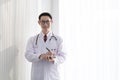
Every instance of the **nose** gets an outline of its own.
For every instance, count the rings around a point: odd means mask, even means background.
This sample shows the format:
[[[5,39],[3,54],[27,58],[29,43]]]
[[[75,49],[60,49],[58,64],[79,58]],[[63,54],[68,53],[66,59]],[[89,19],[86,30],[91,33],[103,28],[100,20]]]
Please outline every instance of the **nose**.
[[[44,23],[44,26],[47,26],[47,23]]]

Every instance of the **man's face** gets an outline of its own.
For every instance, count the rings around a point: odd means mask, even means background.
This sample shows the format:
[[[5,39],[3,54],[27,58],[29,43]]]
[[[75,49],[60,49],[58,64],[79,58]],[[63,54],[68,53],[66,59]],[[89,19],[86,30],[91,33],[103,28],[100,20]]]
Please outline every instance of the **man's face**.
[[[52,21],[49,16],[42,16],[40,20],[38,22],[41,27],[43,31],[49,31],[52,23]]]

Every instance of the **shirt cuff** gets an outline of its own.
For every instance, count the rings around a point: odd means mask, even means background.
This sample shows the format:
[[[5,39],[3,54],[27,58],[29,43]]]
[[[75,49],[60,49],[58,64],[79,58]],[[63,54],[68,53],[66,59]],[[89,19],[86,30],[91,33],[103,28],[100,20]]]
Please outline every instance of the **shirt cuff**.
[[[54,64],[57,64],[58,60],[56,55],[56,58],[54,58]]]

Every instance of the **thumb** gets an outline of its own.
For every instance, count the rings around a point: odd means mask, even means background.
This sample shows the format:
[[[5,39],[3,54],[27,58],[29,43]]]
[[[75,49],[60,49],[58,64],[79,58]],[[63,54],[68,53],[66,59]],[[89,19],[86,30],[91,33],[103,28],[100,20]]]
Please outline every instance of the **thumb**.
[[[51,52],[47,52],[47,54],[51,55],[52,53]]]

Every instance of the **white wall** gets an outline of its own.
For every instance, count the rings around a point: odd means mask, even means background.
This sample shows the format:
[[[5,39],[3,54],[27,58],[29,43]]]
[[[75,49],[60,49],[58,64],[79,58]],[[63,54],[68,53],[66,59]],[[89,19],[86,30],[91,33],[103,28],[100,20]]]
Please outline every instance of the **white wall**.
[[[0,68],[0,80],[15,80],[16,78],[16,77],[12,75],[15,75],[16,71],[15,73],[16,65],[15,64],[17,53],[18,55],[18,49],[17,49],[15,44],[14,41],[14,20],[10,20],[15,18],[14,15],[14,5],[13,5],[15,1],[13,0],[0,0],[0,65],[1,63]]]
[[[63,80],[65,79],[66,80],[120,80],[120,33],[120,1],[118,0],[60,0],[60,2],[59,9],[60,9],[59,13],[60,17],[59,16],[60,22],[60,35],[62,35],[66,46],[68,57],[67,55],[67,60],[65,66],[65,72],[64,70],[65,75]]]
[[[58,1],[54,0],[33,0],[0,0],[0,65],[1,63],[0,70],[0,80],[30,80],[31,64],[26,60],[24,56],[25,48],[27,41],[29,37],[39,33],[41,29],[40,28],[38,24],[38,17],[40,13],[45,11],[49,12],[53,15],[54,23],[52,28],[56,34],[58,31],[55,30],[58,28],[54,29],[55,26],[58,26]]]
[[[33,1],[25,0],[27,1],[21,0],[1,0],[0,3],[0,65],[1,63],[0,70],[0,80],[30,80],[30,64],[26,61],[24,56],[25,48],[26,43],[28,38],[33,35],[39,32],[40,30],[37,23],[38,19],[38,16],[41,9],[40,8],[42,7],[38,7],[38,4],[41,5],[41,2],[39,1]]]

